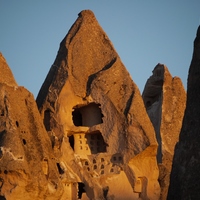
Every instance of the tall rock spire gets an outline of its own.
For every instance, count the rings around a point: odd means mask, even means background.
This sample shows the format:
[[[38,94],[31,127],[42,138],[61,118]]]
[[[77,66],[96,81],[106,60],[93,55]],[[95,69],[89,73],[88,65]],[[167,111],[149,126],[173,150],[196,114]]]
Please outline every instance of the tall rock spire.
[[[121,61],[112,44],[105,33],[102,29],[91,11],[85,10],[80,13],[78,18],[61,43],[57,56],[42,86],[37,98],[37,103],[47,131],[51,140],[54,151],[60,161],[63,174],[61,178],[65,183],[68,181],[72,191],[79,191],[79,196],[83,195],[89,199],[107,199],[111,198],[122,199],[158,199],[160,194],[160,188],[158,182],[158,171],[156,159],[157,145],[154,129],[146,112],[142,98],[138,89]],[[65,175],[69,168],[74,177],[77,177],[77,184],[70,182]]]
[[[161,188],[161,198],[159,199],[165,200],[167,196],[168,189],[172,163],[174,152],[175,145],[178,141],[179,136],[182,124],[182,120],[184,115],[186,100],[186,93],[180,78],[176,77],[172,77],[165,65],[159,64],[153,69],[153,75],[148,79],[146,84],[142,95],[148,114],[153,125],[156,133],[156,137],[159,145],[158,150],[157,159],[159,167],[159,181]]]
[[[194,43],[194,48],[193,55],[189,71],[187,87],[187,97],[186,108],[181,131],[179,141],[176,146],[174,155],[172,171],[170,179],[170,184],[168,196],[168,200],[183,199],[187,200],[192,199],[200,199],[200,153],[199,155],[200,149],[200,125],[199,121],[200,117],[200,64],[200,27],[199,25]]]

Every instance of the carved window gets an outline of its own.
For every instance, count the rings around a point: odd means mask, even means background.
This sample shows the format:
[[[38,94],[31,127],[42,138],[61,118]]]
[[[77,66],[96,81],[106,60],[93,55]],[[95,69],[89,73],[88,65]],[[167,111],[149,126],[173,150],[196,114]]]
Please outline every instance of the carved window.
[[[83,126],[90,127],[99,124],[103,123],[102,116],[103,118],[103,115],[101,111],[100,104],[92,103],[89,104],[84,106],[79,106],[72,108],[75,110],[72,113],[72,119],[75,126]]]
[[[101,133],[102,132],[97,131],[89,134],[86,134],[85,136],[87,140],[88,145],[92,154],[98,154],[96,153],[106,152],[106,144]]]
[[[118,154],[114,154],[112,157],[112,160],[113,164],[116,163],[122,163],[123,162],[123,158],[121,154],[117,153]]]

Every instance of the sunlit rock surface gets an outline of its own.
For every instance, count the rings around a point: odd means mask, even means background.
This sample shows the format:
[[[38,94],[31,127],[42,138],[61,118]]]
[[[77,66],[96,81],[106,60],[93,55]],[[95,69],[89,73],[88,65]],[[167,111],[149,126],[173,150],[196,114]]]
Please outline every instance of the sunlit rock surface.
[[[12,86],[17,86],[17,84],[9,67],[7,64],[7,63],[1,52],[0,53],[0,83],[2,83]]]
[[[1,54],[0,61],[0,199],[14,200],[45,199],[59,199],[61,196],[64,190],[60,180],[56,164],[58,162],[53,153],[50,140],[41,119],[36,103],[32,94],[23,87],[18,86],[3,56]]]
[[[190,67],[189,71],[187,87],[187,100],[185,114],[178,144],[176,145],[171,176],[170,177],[170,184],[168,196],[168,200],[184,199],[182,200],[196,199],[200,199],[200,145],[199,146],[200,140],[200,103],[199,105],[200,99],[200,26],[197,31],[196,38],[194,42],[194,49],[193,56]]]
[[[68,192],[64,193],[62,199],[71,199],[79,197],[81,199],[121,199],[125,200],[136,199],[159,199],[160,191],[158,180],[159,171],[158,170],[156,157],[157,151],[157,143],[154,129],[146,112],[145,107],[140,92],[122,63],[111,42],[96,20],[94,15],[91,11],[87,10],[81,12],[78,18],[62,42],[56,58],[37,97],[37,102],[42,118],[51,141],[54,152],[59,162],[61,179],[64,184],[68,183]],[[69,180],[67,174],[71,175],[75,181]]]
[[[154,68],[152,76],[148,79],[146,84],[142,95],[146,108],[147,112],[152,123],[155,129],[156,135],[157,140],[159,145],[158,150],[157,158],[158,162],[160,175],[159,176],[159,181],[161,188],[161,195],[160,199],[166,200],[168,189],[171,169],[174,152],[174,147],[178,141],[185,109],[186,97],[186,93],[180,78],[176,77],[172,77],[167,68],[167,67],[161,64],[159,64]]]

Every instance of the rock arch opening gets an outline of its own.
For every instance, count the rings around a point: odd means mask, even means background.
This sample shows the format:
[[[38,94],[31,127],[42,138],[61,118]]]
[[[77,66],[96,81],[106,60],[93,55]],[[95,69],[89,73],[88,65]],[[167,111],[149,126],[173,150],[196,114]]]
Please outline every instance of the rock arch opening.
[[[99,124],[103,123],[103,119],[102,121],[103,115],[100,106],[100,104],[92,103],[89,104],[84,106],[77,106],[73,108],[75,110],[72,113],[72,119],[75,126],[83,126],[90,127]]]

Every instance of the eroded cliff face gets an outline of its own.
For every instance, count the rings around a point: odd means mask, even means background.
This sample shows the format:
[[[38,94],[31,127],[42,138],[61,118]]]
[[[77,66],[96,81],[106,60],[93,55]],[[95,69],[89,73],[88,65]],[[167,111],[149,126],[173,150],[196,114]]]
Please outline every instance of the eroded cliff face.
[[[1,190],[0,198],[10,200],[17,199],[15,200],[27,199],[25,200],[34,199],[53,199],[59,199],[63,192],[63,186],[59,178],[59,175],[56,164],[58,162],[53,153],[50,140],[42,122],[36,103],[32,94],[24,88],[17,85],[8,66],[7,65],[5,60],[1,54],[0,61],[0,74],[8,75],[8,79],[4,76],[0,76],[0,152],[0,192]]]
[[[156,132],[156,137],[159,145],[158,150],[157,158],[159,167],[159,181],[161,188],[161,195],[160,199],[166,200],[169,185],[171,169],[175,146],[178,141],[185,109],[186,99],[186,93],[184,89],[183,85],[181,81],[178,77],[172,77],[167,68],[167,67],[159,63],[153,70],[153,75],[148,79],[146,84],[142,95],[146,108],[147,112]]]
[[[96,20],[94,15],[91,11],[87,10],[81,12],[78,18],[62,42],[56,58],[37,97],[37,104],[53,147],[54,152],[59,161],[62,173],[61,178],[62,182],[68,182],[71,198],[63,194],[62,199],[69,199],[77,198],[77,190],[79,199],[159,199],[160,189],[158,182],[158,170],[156,157],[157,151],[157,143],[153,127],[146,112],[144,104],[139,91],[121,61],[109,39]],[[68,180],[66,173],[76,178],[76,184]]]
[[[200,98],[200,26],[197,31],[196,38],[194,42],[194,49],[193,56],[190,67],[189,71],[187,87],[187,97],[186,108],[181,131],[179,141],[176,146],[175,151],[173,162],[172,172],[170,178],[170,184],[168,196],[169,200],[181,199],[185,200],[194,199],[200,199],[200,153],[199,155],[200,149],[199,143],[200,141],[200,125],[199,121],[200,111],[200,104],[199,106]]]

